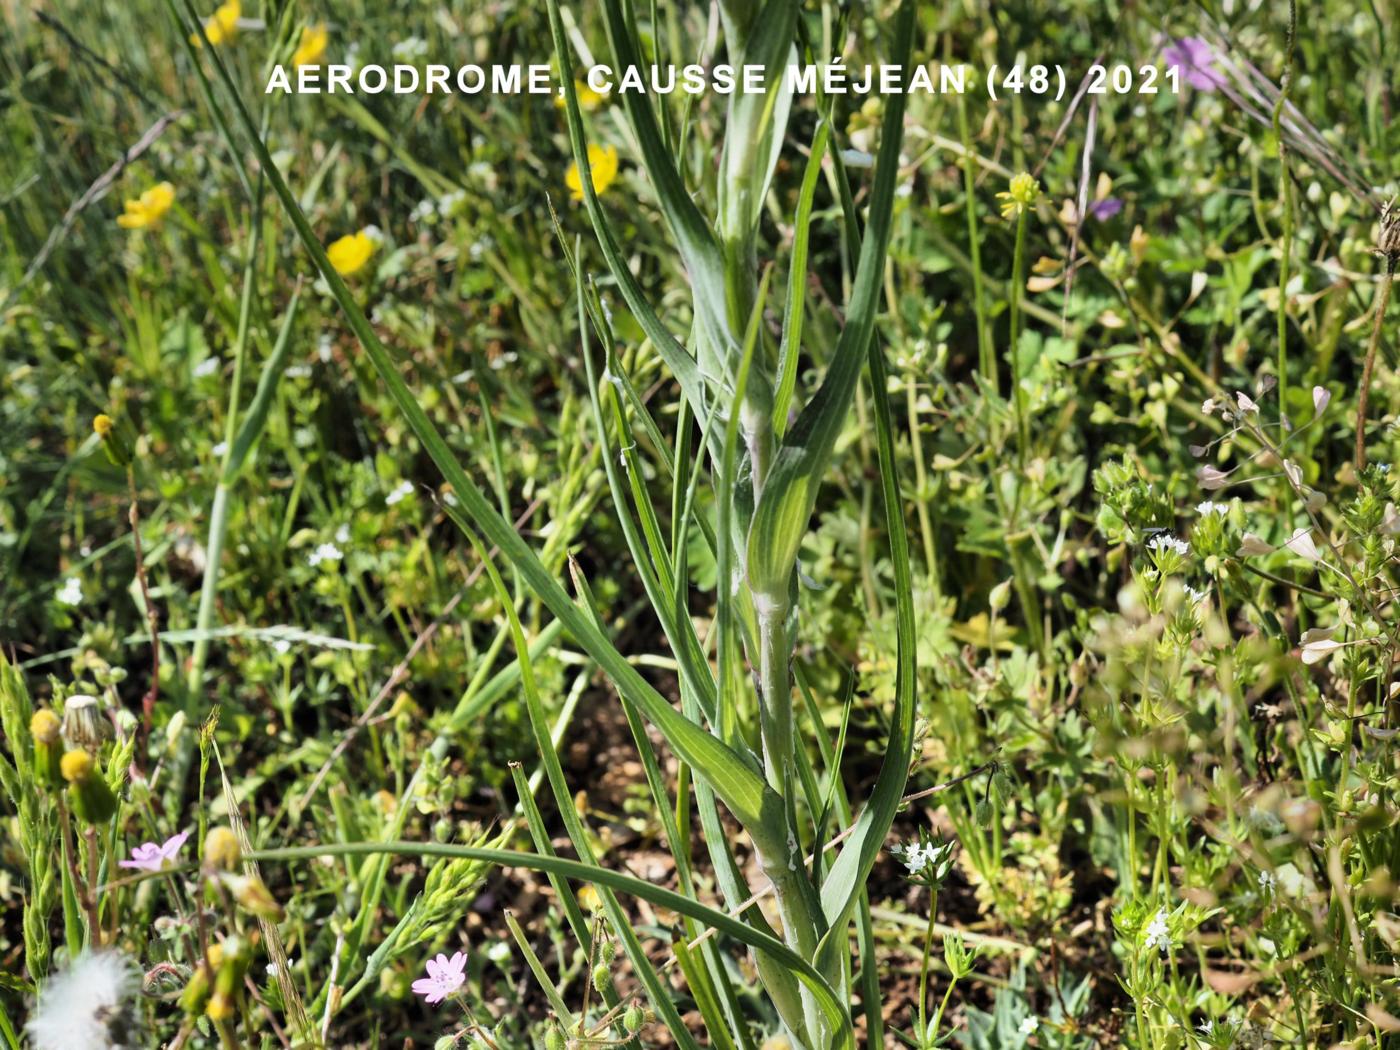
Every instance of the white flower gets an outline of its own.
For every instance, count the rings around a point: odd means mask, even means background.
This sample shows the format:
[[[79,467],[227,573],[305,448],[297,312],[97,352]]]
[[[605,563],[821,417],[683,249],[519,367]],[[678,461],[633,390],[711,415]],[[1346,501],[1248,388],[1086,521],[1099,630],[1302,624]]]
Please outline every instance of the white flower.
[[[193,373],[196,378],[202,378],[207,377],[215,373],[219,367],[219,362],[217,358],[209,357],[203,360],[194,368]]]
[[[273,649],[278,655],[283,655],[290,651],[291,647],[291,642],[286,639],[276,639],[273,643]]]
[[[1214,1028],[1214,1023],[1210,1020],[1204,1020],[1198,1027],[1198,1031],[1204,1036],[1208,1038],[1213,1034]]]
[[[1224,515],[1228,513],[1229,509],[1229,505],[1207,500],[1197,505],[1196,510],[1198,514],[1204,517],[1214,514]]]
[[[318,566],[324,562],[341,560],[343,556],[342,551],[332,543],[321,543],[308,557],[308,564],[313,567]]]
[[[1176,537],[1164,533],[1156,536],[1148,542],[1147,546],[1149,550],[1160,552],[1168,549],[1183,557],[1190,554],[1190,545]]]
[[[1028,1016],[1019,1024],[1019,1032],[1023,1035],[1029,1035],[1033,1034],[1038,1030],[1039,1024],[1039,1019],[1034,1016]]]
[[[1198,590],[1189,585],[1184,585],[1184,590],[1191,601],[1193,605],[1198,605],[1208,599],[1210,593],[1206,590]]]
[[[403,481],[385,497],[385,502],[387,506],[392,506],[413,495],[414,489],[413,484],[409,481]]]
[[[1260,890],[1263,895],[1272,897],[1275,892],[1277,887],[1277,879],[1273,872],[1269,871],[1260,871],[1258,878],[1258,885]]]
[[[228,449],[228,445],[226,441],[221,441],[211,447],[211,455],[216,458],[220,458],[224,456]]]
[[[1159,948],[1164,955],[1172,949],[1171,935],[1167,924],[1168,912],[1166,908],[1161,908],[1146,928],[1143,935],[1143,945],[1148,949]]]
[[[81,604],[84,597],[80,580],[76,577],[68,577],[60,590],[56,593],[55,598],[59,603],[70,606],[77,606]]]
[[[35,1050],[78,1050],[82,1048],[105,1048],[123,1050],[123,1031],[126,1026],[127,1000],[135,991],[134,975],[124,956],[114,951],[83,952],[64,969],[45,982],[28,1028]]]

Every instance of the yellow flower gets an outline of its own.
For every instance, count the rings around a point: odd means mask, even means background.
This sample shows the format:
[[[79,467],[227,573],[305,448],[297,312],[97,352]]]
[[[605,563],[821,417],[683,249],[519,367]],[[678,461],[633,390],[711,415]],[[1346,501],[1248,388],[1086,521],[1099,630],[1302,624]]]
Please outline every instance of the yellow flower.
[[[615,146],[600,147],[590,143],[587,152],[592,184],[595,193],[601,194],[615,181],[618,171],[618,154]],[[574,200],[582,200],[584,195],[577,162],[571,164],[566,175],[566,184]]]
[[[326,251],[331,264],[341,276],[349,276],[361,270],[374,252],[375,242],[366,230],[362,230],[354,234],[343,236],[328,246]]]
[[[146,190],[136,199],[128,199],[124,201],[124,213],[117,217],[117,223],[125,229],[141,229],[157,224],[173,204],[175,193],[173,185],[169,182],[162,182]]]
[[[1038,180],[1028,173],[1022,171],[1010,180],[1007,191],[996,194],[997,198],[1002,201],[1001,208],[1003,217],[1008,219],[1019,215],[1034,204],[1038,198],[1040,190]]]
[[[580,108],[585,111],[592,111],[596,109],[607,99],[606,95],[595,90],[584,81],[575,79],[575,90]],[[562,109],[566,107],[567,100],[562,92],[556,96],[555,103],[556,107]]]
[[[329,35],[323,22],[312,26],[307,26],[303,28],[298,45],[292,57],[292,65],[297,66],[317,64],[326,50]]]
[[[199,34],[192,35],[191,40],[196,46],[202,46],[204,40],[215,46],[229,42],[236,33],[241,15],[241,0],[226,0],[205,23],[203,29],[203,40]]]

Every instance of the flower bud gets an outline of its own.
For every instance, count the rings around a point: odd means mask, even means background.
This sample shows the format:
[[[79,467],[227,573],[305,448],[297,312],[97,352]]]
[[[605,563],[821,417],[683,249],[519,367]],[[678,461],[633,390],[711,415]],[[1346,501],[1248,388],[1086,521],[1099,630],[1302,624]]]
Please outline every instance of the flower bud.
[[[99,414],[93,420],[93,429],[102,441],[105,451],[113,464],[123,468],[131,463],[131,452],[125,441],[120,435],[112,418],[105,414]]]
[[[96,767],[91,754],[82,750],[70,750],[63,755],[60,761],[61,777],[69,783],[68,794],[72,810],[79,819],[90,824],[101,824],[111,819],[117,808],[117,799]]]
[[[39,781],[49,786],[59,786],[63,783],[60,766],[62,753],[61,736],[61,725],[57,715],[50,709],[40,709],[31,717],[30,730],[34,745],[34,768]]]
[[[565,1050],[567,1043],[562,1029],[557,1025],[551,1025],[546,1031],[544,1038],[544,1042],[545,1050]]]
[[[222,879],[237,903],[258,917],[274,922],[280,922],[283,917],[283,909],[259,877],[252,875],[224,874]]]
[[[600,963],[592,970],[592,981],[594,988],[599,994],[603,994],[610,985],[610,971],[608,966]]]
[[[251,956],[249,945],[243,939],[235,936],[226,939],[220,947],[219,959],[215,966],[212,991],[205,1012],[212,1020],[224,1020],[234,1015]],[[211,948],[211,962],[214,953]]]
[[[62,724],[62,735],[70,748],[82,748],[91,752],[96,752],[104,740],[111,735],[111,727],[104,718],[97,697],[86,694],[74,694],[65,701]]]
[[[237,836],[228,827],[216,827],[207,833],[204,845],[204,860],[207,867],[230,872],[236,869],[241,859],[241,847]]]
[[[623,1028],[630,1033],[635,1033],[641,1029],[646,1019],[645,1011],[640,1006],[633,1004],[624,1011],[622,1018]]]

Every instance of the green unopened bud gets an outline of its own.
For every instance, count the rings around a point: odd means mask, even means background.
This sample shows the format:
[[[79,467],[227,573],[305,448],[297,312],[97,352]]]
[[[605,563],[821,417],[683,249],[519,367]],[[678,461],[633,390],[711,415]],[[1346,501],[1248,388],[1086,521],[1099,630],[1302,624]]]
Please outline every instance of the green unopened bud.
[[[214,974],[212,993],[209,998],[205,1011],[212,1020],[224,1020],[234,1016],[251,956],[249,943],[240,937],[230,937],[223,942]]]
[[[241,846],[237,837],[228,827],[216,827],[207,833],[204,846],[204,859],[206,866],[216,870],[231,872],[236,869],[241,859]]]
[[[52,710],[42,709],[35,712],[30,721],[30,730],[34,745],[34,767],[37,778],[43,783],[53,787],[61,786],[63,780],[60,767],[62,754],[61,725],[57,715]]]
[[[545,1050],[566,1050],[567,1043],[563,1030],[557,1025],[552,1025],[545,1031],[544,1042]]]
[[[131,463],[130,449],[120,434],[113,419],[105,414],[99,414],[93,420],[93,429],[102,441],[105,450],[112,463],[123,468]]]
[[[993,587],[989,593],[989,607],[994,614],[998,613],[1008,605],[1010,596],[1011,580],[1006,580]]]
[[[600,963],[592,970],[592,981],[594,989],[600,994],[603,994],[610,985],[610,971],[608,966]]]
[[[68,794],[72,811],[82,821],[94,825],[108,822],[117,810],[117,799],[98,770],[91,755],[84,750],[70,750],[63,755],[60,761],[60,772],[63,779],[68,782]]]
[[[628,1033],[637,1033],[645,1023],[646,1017],[645,1011],[640,1006],[633,1004],[626,1009],[622,1016],[622,1026]]]
[[[279,923],[283,917],[283,910],[262,881],[258,876],[232,874],[226,873],[221,878],[238,904],[260,918]]]
[[[615,958],[617,947],[615,942],[610,940],[602,940],[599,946],[599,958],[601,962],[606,965],[611,965]]]

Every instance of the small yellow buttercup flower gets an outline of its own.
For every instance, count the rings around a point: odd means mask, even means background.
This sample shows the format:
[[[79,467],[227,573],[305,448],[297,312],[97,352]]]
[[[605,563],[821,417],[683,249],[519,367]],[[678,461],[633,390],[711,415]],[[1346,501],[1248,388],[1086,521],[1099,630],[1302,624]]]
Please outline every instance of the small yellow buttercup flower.
[[[113,421],[109,415],[105,414],[99,414],[93,418],[92,424],[94,432],[100,437],[105,439],[111,432],[114,426]]]
[[[117,217],[118,226],[129,229],[143,229],[158,224],[174,202],[175,192],[173,185],[167,181],[151,187],[142,193],[139,198],[124,200],[124,213]]]
[[[191,42],[200,47],[206,39],[211,45],[218,46],[229,42],[237,32],[239,20],[241,16],[241,0],[226,0],[204,24],[202,37],[198,34],[192,35]]]
[[[587,111],[593,111],[605,102],[608,96],[595,90],[584,81],[575,79],[575,91],[580,109]],[[566,107],[567,100],[561,89],[555,100],[556,107],[562,109]]]
[[[313,26],[307,26],[303,28],[298,45],[291,59],[293,66],[313,65],[318,63],[327,48],[328,34],[324,23],[319,23]]]
[[[327,255],[332,265],[340,276],[349,276],[357,272],[365,266],[375,249],[375,241],[365,229],[356,233],[344,236],[330,244],[326,249]]]
[[[1040,190],[1038,179],[1026,172],[1021,172],[1010,179],[1008,190],[997,194],[997,198],[1002,201],[1001,208],[1003,219],[1015,217],[1034,205],[1039,196]]]
[[[593,190],[596,194],[602,194],[615,181],[618,171],[618,153],[616,148],[610,145],[602,147],[590,143],[587,152]],[[579,168],[576,162],[571,164],[566,175],[566,184],[574,200],[582,200],[584,196]]]

